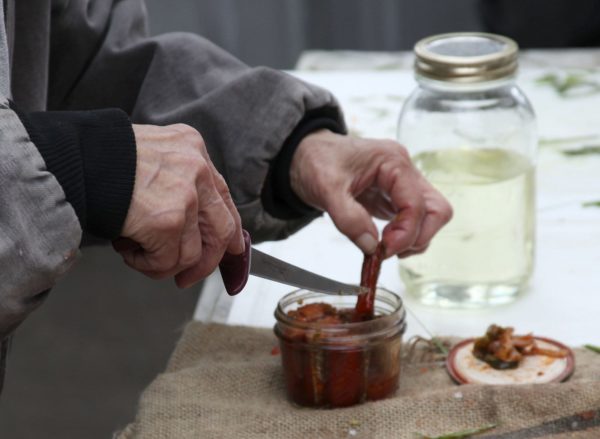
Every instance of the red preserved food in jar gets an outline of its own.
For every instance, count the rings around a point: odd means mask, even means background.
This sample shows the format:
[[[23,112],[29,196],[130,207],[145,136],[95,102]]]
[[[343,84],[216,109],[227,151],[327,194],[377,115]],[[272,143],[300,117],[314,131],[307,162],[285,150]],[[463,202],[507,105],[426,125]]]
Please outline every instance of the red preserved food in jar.
[[[405,313],[400,297],[392,292],[379,288],[375,297],[375,315],[372,320],[356,321],[354,305],[357,299],[353,296],[330,296],[304,290],[295,291],[281,299],[275,313],[276,320],[275,332],[279,340],[285,383],[289,399],[297,404],[314,407],[344,407],[370,400],[382,399],[393,395],[398,388],[400,372],[400,359],[402,335],[405,329]]]

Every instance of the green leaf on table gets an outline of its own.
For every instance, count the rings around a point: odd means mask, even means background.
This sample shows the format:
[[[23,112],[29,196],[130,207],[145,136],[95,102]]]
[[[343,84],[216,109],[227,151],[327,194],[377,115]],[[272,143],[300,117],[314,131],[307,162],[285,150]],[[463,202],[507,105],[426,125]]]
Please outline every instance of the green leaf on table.
[[[599,136],[596,134],[589,134],[587,135],[583,135],[567,137],[547,138],[541,138],[538,142],[540,146],[547,146],[564,144],[580,142],[597,139]]]
[[[536,79],[536,83],[543,85],[547,85],[553,88],[560,96],[565,97],[571,95],[573,91],[579,89],[579,92],[584,92],[583,95],[588,95],[600,92],[600,83],[590,78],[588,74],[580,73],[571,73],[563,75],[559,75],[554,73],[549,73]]]
[[[596,207],[600,208],[600,200],[596,200],[598,201],[592,201],[584,202],[582,205],[582,207],[586,208],[589,207]]]
[[[420,439],[459,439],[468,438],[478,434],[486,432],[496,427],[496,424],[489,424],[484,426],[476,428],[459,431],[457,432],[449,433],[437,436],[429,436],[417,433],[417,437]]]
[[[596,346],[589,344],[584,345],[585,348],[594,352],[600,354],[600,346]],[[599,205],[600,207],[600,203],[599,201]]]
[[[569,156],[578,156],[589,155],[600,154],[600,145],[588,145],[580,148],[575,149],[561,150],[562,154]]]

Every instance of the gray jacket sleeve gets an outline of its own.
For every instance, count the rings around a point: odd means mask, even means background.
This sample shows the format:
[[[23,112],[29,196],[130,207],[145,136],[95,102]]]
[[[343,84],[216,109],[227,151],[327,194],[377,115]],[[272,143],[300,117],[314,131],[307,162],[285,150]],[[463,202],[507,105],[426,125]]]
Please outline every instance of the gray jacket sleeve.
[[[71,205],[66,201],[64,193],[56,179],[46,170],[44,162],[37,149],[31,142],[17,115],[10,109],[6,100],[0,96],[0,265],[2,272],[2,284],[0,288],[0,341],[9,335],[33,309],[39,305],[45,296],[45,292],[54,285],[59,277],[70,268],[77,258],[81,234],[79,222]]]
[[[246,228],[250,231],[255,241],[285,238],[315,216],[284,221],[270,216],[261,205],[260,196],[270,164],[276,156],[287,138],[308,111],[332,107],[339,123],[344,124],[333,95],[319,88],[300,81],[284,73],[265,68],[251,68],[202,38],[191,34],[175,33],[152,38],[147,37],[146,16],[142,0],[74,2],[56,1],[53,13],[49,109],[88,109],[118,106],[128,112],[135,123],[167,124],[181,122],[194,126],[204,137],[212,160],[227,181]]]

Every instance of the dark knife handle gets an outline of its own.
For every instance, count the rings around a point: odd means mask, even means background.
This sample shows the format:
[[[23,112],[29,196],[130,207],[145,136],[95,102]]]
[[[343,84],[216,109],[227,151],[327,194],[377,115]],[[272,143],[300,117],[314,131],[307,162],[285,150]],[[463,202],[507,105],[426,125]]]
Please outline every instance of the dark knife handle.
[[[242,291],[246,284],[249,276],[250,266],[251,242],[249,233],[246,230],[242,230],[245,246],[244,252],[238,255],[233,255],[229,253],[225,253],[219,264],[219,268],[226,291],[231,296],[236,295]]]

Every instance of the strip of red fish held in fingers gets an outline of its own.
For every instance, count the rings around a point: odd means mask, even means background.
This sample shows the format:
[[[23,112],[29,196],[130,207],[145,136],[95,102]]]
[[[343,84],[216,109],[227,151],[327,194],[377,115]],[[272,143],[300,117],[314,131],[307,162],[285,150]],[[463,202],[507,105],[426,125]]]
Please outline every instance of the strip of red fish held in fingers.
[[[359,295],[356,306],[354,320],[357,321],[364,321],[374,318],[374,306],[377,283],[382,263],[385,257],[386,249],[381,241],[377,247],[374,253],[370,255],[365,255],[361,272],[361,287],[368,289]]]

